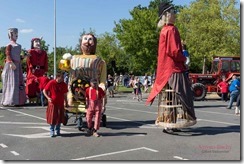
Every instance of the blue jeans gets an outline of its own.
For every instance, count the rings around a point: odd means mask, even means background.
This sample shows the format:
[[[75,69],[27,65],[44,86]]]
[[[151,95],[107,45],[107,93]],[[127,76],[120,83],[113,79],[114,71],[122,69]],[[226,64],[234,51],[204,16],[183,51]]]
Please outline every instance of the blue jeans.
[[[61,124],[53,125],[51,123],[50,128],[50,135],[53,136],[54,134],[54,129],[56,133],[58,135],[60,135],[60,128]]]
[[[43,91],[41,91],[40,94],[41,101],[41,105],[44,106],[45,104],[45,97],[43,93]]]
[[[232,108],[232,105],[233,103],[239,95],[240,93],[240,91],[239,90],[235,90],[231,92],[230,96],[230,100],[229,104],[227,108]]]

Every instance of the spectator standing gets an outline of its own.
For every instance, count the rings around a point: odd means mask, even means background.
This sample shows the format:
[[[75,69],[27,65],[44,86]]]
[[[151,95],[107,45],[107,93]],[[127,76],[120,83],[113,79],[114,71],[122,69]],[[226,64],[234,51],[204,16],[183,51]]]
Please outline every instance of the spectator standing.
[[[143,85],[140,81],[139,77],[136,77],[135,82],[135,84],[136,88],[135,86],[136,90],[136,96],[138,101],[143,101],[142,98],[142,87]]]
[[[118,76],[116,72],[114,75],[114,88],[113,88],[115,92],[118,92],[120,80],[120,76],[119,75]]]
[[[186,63],[185,61],[186,69],[186,74],[188,78],[189,76],[189,72],[190,58],[189,52],[188,52],[186,44],[185,45],[182,41],[182,46],[183,54],[186,58]]]
[[[101,136],[96,132],[99,130],[100,126],[101,114],[103,113],[102,109],[105,107],[105,103],[104,99],[105,93],[102,88],[98,86],[98,81],[95,79],[91,79],[90,83],[91,87],[87,88],[86,91],[86,102],[87,108],[86,117],[88,129],[87,133],[89,134],[87,135],[92,135],[96,137],[97,137]],[[92,125],[93,116],[95,117],[94,120],[94,125]]]
[[[50,135],[51,137],[55,137],[54,129],[55,131],[57,136],[61,136],[60,131],[61,123],[63,123],[65,122],[65,118],[64,113],[65,113],[64,104],[67,108],[68,107],[67,96],[68,88],[66,83],[64,83],[64,80],[63,73],[59,72],[57,72],[56,77],[55,79],[48,82],[43,91],[44,94],[48,101],[48,104],[46,112],[46,118],[47,122],[50,126]]]
[[[228,100],[228,93],[229,93],[228,89],[229,85],[226,81],[226,77],[224,76],[223,75],[222,80],[217,86],[220,88],[221,92],[221,97],[222,101],[226,101],[225,102]]]
[[[232,107],[233,102],[234,102],[239,95],[240,93],[240,82],[237,78],[236,75],[233,75],[232,77],[232,81],[229,87],[230,96],[230,100],[228,105],[227,108],[227,109],[231,109]]]
[[[144,88],[144,92],[147,93],[148,89],[148,87],[149,81],[147,80],[149,80],[147,74],[145,74],[144,79],[144,85],[143,83]]]
[[[50,81],[48,77],[47,78],[47,73],[44,73],[43,76],[37,78],[37,82],[39,83],[40,94],[41,104],[43,106],[45,106],[45,96],[43,92],[44,89],[48,82]]]
[[[114,81],[113,77],[109,74],[107,80],[107,89],[109,93],[109,97],[114,97]]]

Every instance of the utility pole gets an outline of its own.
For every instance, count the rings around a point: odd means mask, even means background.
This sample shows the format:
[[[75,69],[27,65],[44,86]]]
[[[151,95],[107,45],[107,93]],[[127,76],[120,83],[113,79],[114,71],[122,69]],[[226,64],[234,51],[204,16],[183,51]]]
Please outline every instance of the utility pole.
[[[56,0],[54,0],[54,80],[56,77]]]

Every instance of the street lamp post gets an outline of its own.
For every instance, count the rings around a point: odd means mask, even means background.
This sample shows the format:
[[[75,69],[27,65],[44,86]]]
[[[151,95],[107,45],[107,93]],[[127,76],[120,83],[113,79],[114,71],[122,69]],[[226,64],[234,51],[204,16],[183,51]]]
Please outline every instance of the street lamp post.
[[[56,78],[56,0],[54,0],[54,78]]]

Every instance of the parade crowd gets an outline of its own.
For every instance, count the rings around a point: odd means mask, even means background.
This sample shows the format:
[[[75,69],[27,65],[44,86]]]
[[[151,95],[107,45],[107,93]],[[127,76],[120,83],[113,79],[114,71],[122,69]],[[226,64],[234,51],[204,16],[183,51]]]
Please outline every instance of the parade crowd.
[[[101,58],[96,55],[96,49],[97,39],[92,33],[84,34],[80,40],[80,47],[82,54],[72,55],[64,55],[62,60],[59,64],[60,69],[54,78],[48,77],[48,57],[46,52],[42,49],[41,44],[42,38],[33,38],[31,41],[31,46],[30,50],[26,51],[25,55],[21,55],[21,45],[17,43],[18,35],[18,28],[9,28],[8,33],[10,41],[6,48],[6,58],[2,74],[2,96],[1,105],[5,107],[12,106],[21,106],[35,102],[43,106],[47,106],[46,113],[46,118],[47,122],[50,126],[50,137],[60,136],[61,123],[65,123],[65,110],[69,108],[77,108],[85,104],[87,125],[87,135],[92,136],[99,137],[100,120],[102,114],[106,111],[107,98],[114,98],[120,86],[133,88],[133,99],[143,102],[142,93],[149,93],[145,105],[152,105],[156,97],[162,98],[161,104],[158,104],[159,113],[156,121],[165,127],[163,132],[168,133],[179,132],[181,128],[189,127],[197,123],[197,118],[195,114],[193,93],[191,87],[188,75],[189,69],[189,55],[186,49],[186,45],[182,43],[179,31],[175,25],[175,9],[173,5],[168,3],[161,3],[159,7],[158,18],[159,19],[158,26],[161,30],[159,38],[157,67],[155,75],[151,77],[146,74],[141,78],[132,74],[125,73],[124,75],[115,73],[107,75],[107,69],[106,62]],[[227,109],[232,109],[233,102],[237,100],[235,113],[240,114],[240,82],[234,74],[231,84],[226,83],[225,78],[218,85],[222,92],[222,100],[227,101],[230,94],[230,100]],[[25,57],[27,68],[24,75],[22,70],[21,61]],[[185,121],[178,123],[178,118]],[[164,96],[168,94],[167,100],[166,102]],[[185,114],[179,115],[180,111]]]

